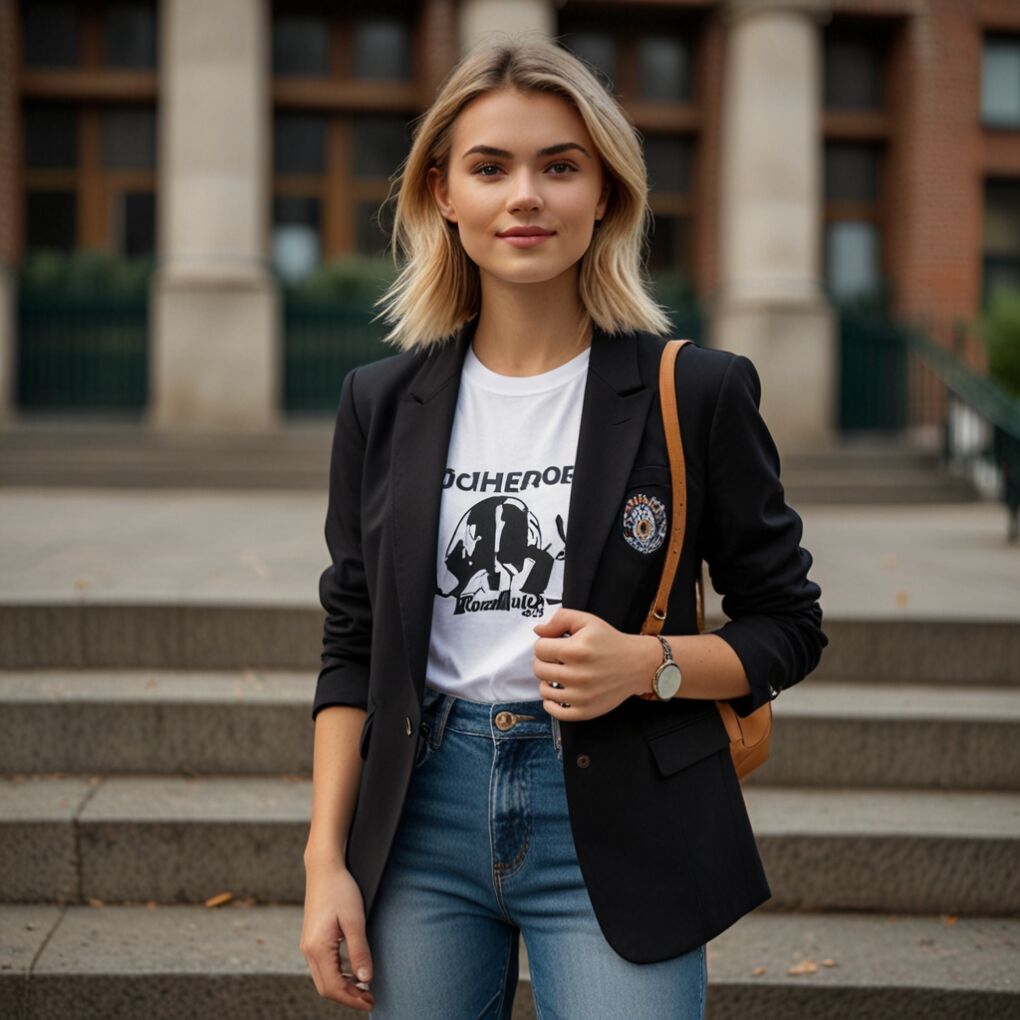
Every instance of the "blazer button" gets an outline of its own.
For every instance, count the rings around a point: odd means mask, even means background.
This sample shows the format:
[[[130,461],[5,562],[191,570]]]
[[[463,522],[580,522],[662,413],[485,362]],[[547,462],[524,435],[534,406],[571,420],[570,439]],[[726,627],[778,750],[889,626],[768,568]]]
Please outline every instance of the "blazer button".
[[[576,759],[576,763],[579,767],[583,768],[587,768],[590,764],[590,757],[585,754],[579,754]]]
[[[410,717],[405,717],[405,728],[407,736],[411,736],[413,729]]]

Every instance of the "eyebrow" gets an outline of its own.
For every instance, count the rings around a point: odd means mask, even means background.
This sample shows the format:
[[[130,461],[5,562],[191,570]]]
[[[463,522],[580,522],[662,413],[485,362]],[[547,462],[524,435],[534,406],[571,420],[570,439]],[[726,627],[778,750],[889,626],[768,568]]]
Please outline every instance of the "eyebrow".
[[[591,157],[587,150],[579,144],[574,142],[563,142],[537,150],[536,158],[557,154],[575,149],[581,152],[591,160]],[[487,145],[476,145],[465,152],[461,158],[466,158],[471,155],[477,153],[489,156],[503,158],[512,158],[513,154],[507,150]]]

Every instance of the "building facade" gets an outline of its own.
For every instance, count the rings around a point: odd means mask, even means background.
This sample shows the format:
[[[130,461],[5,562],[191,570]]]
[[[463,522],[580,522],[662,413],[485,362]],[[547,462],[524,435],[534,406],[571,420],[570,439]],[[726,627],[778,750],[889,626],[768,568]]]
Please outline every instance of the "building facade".
[[[384,199],[409,143],[411,126],[459,56],[498,33],[547,34],[599,69],[642,135],[654,215],[648,268],[688,279],[707,312],[711,344],[750,355],[763,378],[763,409],[781,446],[826,443],[838,432],[839,339],[834,301],[887,293],[894,313],[946,321],[977,315],[996,282],[1020,286],[1020,4],[1013,0],[588,0],[375,0],[371,3],[292,0],[0,0],[0,421],[19,417],[19,276],[33,251],[101,249],[155,260],[147,312],[147,421],[164,428],[271,429],[283,419],[281,285],[340,255],[383,253],[387,240]]]

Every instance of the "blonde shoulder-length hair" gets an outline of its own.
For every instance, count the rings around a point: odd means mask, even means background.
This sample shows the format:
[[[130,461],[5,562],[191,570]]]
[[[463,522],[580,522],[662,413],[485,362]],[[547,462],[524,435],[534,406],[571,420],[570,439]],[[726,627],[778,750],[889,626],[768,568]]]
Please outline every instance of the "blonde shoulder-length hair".
[[[637,131],[615,98],[583,62],[546,37],[531,39],[517,37],[504,44],[486,46],[468,53],[450,72],[428,110],[416,122],[410,151],[391,183],[389,202],[397,189],[390,243],[398,275],[375,304],[384,306],[380,316],[394,327],[382,338],[400,350],[423,349],[444,341],[481,310],[481,289],[478,267],[463,250],[456,228],[440,213],[426,181],[431,166],[448,173],[453,125],[460,111],[475,97],[501,89],[554,93],[572,103],[585,122],[611,186],[607,209],[580,263],[579,296],[586,315],[578,340],[586,336],[592,322],[608,332],[642,329],[665,335],[672,325],[653,297],[643,267],[651,214],[648,204],[647,173]]]

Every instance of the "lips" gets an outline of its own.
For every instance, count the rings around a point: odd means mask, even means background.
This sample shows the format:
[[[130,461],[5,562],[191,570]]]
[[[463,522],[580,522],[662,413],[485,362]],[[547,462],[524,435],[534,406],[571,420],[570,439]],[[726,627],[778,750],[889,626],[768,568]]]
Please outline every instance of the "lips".
[[[502,237],[519,237],[542,236],[549,236],[554,232],[538,227],[513,227],[496,235]]]

